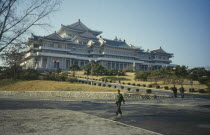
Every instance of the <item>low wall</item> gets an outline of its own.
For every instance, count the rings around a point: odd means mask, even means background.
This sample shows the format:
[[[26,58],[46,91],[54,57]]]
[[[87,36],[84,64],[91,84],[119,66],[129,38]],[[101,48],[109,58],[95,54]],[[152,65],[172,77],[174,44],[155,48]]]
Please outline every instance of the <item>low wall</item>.
[[[66,98],[87,99],[115,99],[116,95],[116,93],[110,92],[84,92],[66,91],[0,91],[0,96],[16,96],[33,97],[41,98],[48,97],[62,97]],[[147,99],[164,98],[168,98],[171,96],[159,95],[160,96],[143,94],[129,93],[121,93],[123,94],[125,99]]]

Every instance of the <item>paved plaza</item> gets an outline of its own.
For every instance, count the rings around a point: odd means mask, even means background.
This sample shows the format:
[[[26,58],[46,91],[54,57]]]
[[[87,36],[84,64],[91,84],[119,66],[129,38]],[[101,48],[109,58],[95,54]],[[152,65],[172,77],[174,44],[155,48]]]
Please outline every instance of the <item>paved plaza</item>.
[[[37,135],[35,134],[63,135],[116,135],[122,133],[132,135],[146,135],[144,134],[153,135],[157,135],[159,134],[144,129],[135,127],[105,119],[95,116],[80,112],[76,111],[69,110],[49,109],[21,109],[19,110],[3,110],[0,114],[1,118],[0,129],[1,134],[7,135],[18,134],[16,135],[30,134]]]
[[[147,100],[128,100],[125,105],[122,106],[123,116],[121,117],[115,117],[114,115],[116,107],[112,100],[85,100],[62,98],[50,98],[42,99],[33,97],[17,97],[19,96],[7,97],[5,96],[0,98],[0,134],[34,134],[32,135],[41,134],[61,134],[80,135],[84,134],[93,135],[116,135],[120,134],[139,135],[154,135],[158,134],[171,135],[208,135],[210,132],[210,103],[209,99],[196,98],[176,99],[171,98],[169,99]]]

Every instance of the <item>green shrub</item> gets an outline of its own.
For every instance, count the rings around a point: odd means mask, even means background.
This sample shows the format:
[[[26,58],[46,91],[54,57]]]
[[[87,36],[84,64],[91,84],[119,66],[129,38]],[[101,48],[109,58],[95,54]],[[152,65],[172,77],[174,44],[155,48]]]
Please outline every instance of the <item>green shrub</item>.
[[[136,92],[139,92],[139,89],[136,89]]]
[[[111,86],[109,83],[108,87],[110,88]]]
[[[117,88],[116,84],[114,87],[115,88]]]
[[[122,84],[125,84],[125,82],[122,82]]]
[[[204,84],[208,84],[209,80],[210,81],[208,77],[206,76],[207,77],[202,77],[198,78],[199,83]]]
[[[130,83],[126,83],[129,85],[130,85]]]
[[[130,91],[132,89],[128,87],[127,90]]]
[[[93,83],[93,85],[96,85],[96,83]]]
[[[66,80],[68,82],[72,82],[70,83],[77,82],[77,78],[71,77],[67,77]]]
[[[144,81],[147,81],[148,77],[150,76],[152,72],[150,71],[135,71],[135,80],[140,79]]]
[[[169,90],[169,87],[168,86],[164,86],[165,91],[166,90]]]
[[[39,76],[39,75],[38,71],[37,71],[33,69],[25,69],[27,70],[22,70],[19,74],[19,78],[22,80],[37,80]]]
[[[54,80],[57,81],[65,81],[66,79],[66,77],[58,74],[56,73],[54,73],[54,78],[55,76]]]
[[[158,85],[155,87],[158,89],[161,87]]]
[[[134,86],[135,86],[135,83],[131,84]]]
[[[151,92],[152,94],[152,90],[150,89],[146,89],[146,93],[150,94]]]
[[[121,86],[121,89],[124,89],[124,86]]]
[[[144,84],[141,86],[146,87],[146,85]]]
[[[190,92],[195,92],[194,88],[190,88],[189,91]]]
[[[103,87],[106,87],[106,84],[103,84]]]
[[[152,88],[152,84],[149,84],[148,87],[151,88]]]
[[[205,93],[205,90],[203,89],[199,89],[198,92],[201,93]]]
[[[101,83],[98,83],[98,86],[101,86]]]
[[[115,81],[122,80],[120,81],[125,80],[131,80],[123,77],[119,77],[109,76],[107,77],[102,77],[101,79],[103,80],[108,79],[112,81]]]
[[[142,86],[139,84],[137,84],[137,86]]]

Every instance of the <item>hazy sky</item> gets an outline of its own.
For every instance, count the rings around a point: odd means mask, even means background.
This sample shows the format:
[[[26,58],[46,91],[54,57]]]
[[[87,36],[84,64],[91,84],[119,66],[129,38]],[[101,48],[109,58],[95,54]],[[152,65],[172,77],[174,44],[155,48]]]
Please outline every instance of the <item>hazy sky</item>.
[[[170,53],[174,53],[174,57],[172,60],[174,64],[185,65],[191,67],[205,66],[210,65],[210,4],[210,0],[63,0],[60,10],[51,17],[50,22],[53,27],[49,32],[59,31],[61,24],[68,25],[73,23],[80,19],[85,25],[94,30],[103,30],[102,37],[113,39],[116,36],[136,46],[141,46],[144,50],[151,49],[155,49],[161,47],[166,51]],[[46,35],[50,33],[45,31],[36,29],[34,34],[39,35]]]

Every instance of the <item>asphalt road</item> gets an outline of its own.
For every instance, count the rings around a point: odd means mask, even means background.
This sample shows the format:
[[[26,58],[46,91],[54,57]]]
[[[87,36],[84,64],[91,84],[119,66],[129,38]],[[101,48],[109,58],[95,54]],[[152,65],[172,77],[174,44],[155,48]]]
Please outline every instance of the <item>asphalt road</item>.
[[[77,111],[109,119],[114,120],[131,125],[142,128],[152,131],[167,135],[210,135],[210,107],[209,100],[202,100],[202,104],[188,104],[193,100],[189,99],[180,100],[182,99],[164,99],[160,100],[157,104],[152,100],[148,100],[132,102],[122,105],[123,117],[115,117],[115,113],[116,105],[110,100],[74,101],[62,101],[27,99],[26,100],[12,97],[14,98],[0,98],[0,111],[3,110],[39,109],[54,109],[62,111],[69,110]],[[194,99],[193,102],[197,103],[201,99]],[[177,102],[178,104],[173,103]]]

